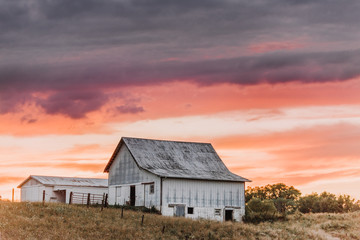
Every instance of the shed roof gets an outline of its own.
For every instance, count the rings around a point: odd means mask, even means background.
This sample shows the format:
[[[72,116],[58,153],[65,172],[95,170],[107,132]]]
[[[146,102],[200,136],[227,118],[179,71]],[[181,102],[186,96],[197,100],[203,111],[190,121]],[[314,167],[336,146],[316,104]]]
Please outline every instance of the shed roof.
[[[68,186],[89,187],[108,187],[108,180],[106,179],[90,178],[83,178],[65,177],[47,176],[31,175],[21,183],[17,188],[21,188],[25,183],[31,179],[35,179],[36,180],[42,184],[49,186]]]
[[[183,142],[175,141],[156,140],[148,139],[123,137],[120,141],[108,163],[104,170],[105,172],[109,171],[111,165],[120,149],[123,144],[127,146],[135,161],[139,167],[160,177],[179,178],[226,181],[246,182],[251,181],[230,172],[218,155],[210,143]]]

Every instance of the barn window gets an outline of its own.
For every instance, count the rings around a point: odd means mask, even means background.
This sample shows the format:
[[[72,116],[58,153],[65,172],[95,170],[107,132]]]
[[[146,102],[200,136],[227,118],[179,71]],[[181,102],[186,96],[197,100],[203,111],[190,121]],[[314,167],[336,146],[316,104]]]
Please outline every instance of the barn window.
[[[215,209],[215,215],[217,216],[221,216],[221,209]]]
[[[150,194],[154,194],[154,184],[151,184],[150,187]]]
[[[194,212],[194,208],[192,207],[188,207],[188,214],[193,214]]]

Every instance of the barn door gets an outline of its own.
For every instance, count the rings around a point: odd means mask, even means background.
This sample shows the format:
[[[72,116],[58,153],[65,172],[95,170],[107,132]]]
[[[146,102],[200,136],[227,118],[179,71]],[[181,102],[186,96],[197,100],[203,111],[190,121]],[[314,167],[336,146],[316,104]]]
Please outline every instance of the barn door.
[[[131,186],[130,187],[130,206],[135,206],[136,197],[135,194],[135,185]]]
[[[225,221],[233,221],[233,210],[225,210]]]
[[[174,211],[175,209],[175,213],[174,215],[178,217],[184,217],[185,215],[185,205],[176,205]]]

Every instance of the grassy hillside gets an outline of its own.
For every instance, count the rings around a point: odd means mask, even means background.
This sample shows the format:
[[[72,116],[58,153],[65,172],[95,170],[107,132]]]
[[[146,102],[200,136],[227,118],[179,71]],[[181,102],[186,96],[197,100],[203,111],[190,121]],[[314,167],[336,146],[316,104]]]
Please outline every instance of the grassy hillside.
[[[314,214],[290,216],[288,221],[271,223],[262,223],[257,225],[240,223],[221,223],[204,220],[194,221],[188,219],[165,217],[153,214],[144,214],[144,222],[141,226],[141,218],[143,213],[131,211],[124,211],[124,217],[121,219],[121,209],[113,209],[87,208],[83,206],[73,206],[58,204],[47,204],[43,207],[41,204],[19,203],[0,202],[0,240],[15,239],[149,239],[267,239],[360,239],[360,212],[344,214]]]

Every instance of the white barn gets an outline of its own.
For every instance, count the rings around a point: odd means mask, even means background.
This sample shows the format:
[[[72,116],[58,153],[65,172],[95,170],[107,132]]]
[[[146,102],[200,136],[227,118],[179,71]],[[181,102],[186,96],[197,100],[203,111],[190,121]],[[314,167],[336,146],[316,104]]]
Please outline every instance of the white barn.
[[[89,193],[92,194],[102,195],[108,193],[108,183],[107,179],[85,178],[62,177],[46,176],[39,176],[31,175],[26,179],[17,187],[21,189],[21,201],[24,202],[26,201],[31,202],[42,202],[44,197],[45,202],[54,202],[69,203],[70,199],[70,192],[77,193],[84,196]]]
[[[245,213],[245,182],[249,182],[250,180],[234,174],[228,170],[210,143],[201,143],[155,140],[123,137],[117,146],[104,171],[109,173],[109,204],[127,204],[135,206],[156,207],[164,216],[182,216],[190,218],[203,218],[221,221],[228,220],[240,221]]]

